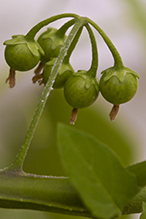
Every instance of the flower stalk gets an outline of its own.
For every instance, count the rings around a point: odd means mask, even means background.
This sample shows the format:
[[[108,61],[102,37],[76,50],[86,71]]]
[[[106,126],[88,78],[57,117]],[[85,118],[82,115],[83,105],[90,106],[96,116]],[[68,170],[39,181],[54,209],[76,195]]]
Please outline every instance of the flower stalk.
[[[90,39],[92,47],[92,61],[90,69],[88,70],[88,74],[92,76],[90,77],[96,77],[97,70],[98,66],[98,55],[97,46],[96,42],[95,37],[91,28],[89,25],[90,24],[86,24],[85,26],[89,34]]]
[[[45,87],[44,88],[42,95],[35,112],[33,118],[31,122],[28,130],[26,136],[24,143],[20,149],[20,150],[14,162],[9,168],[9,170],[12,170],[18,172],[22,172],[23,166],[24,161],[32,139],[39,120],[44,108],[49,95],[52,89],[52,87],[58,72],[69,47],[70,47],[72,40],[73,42],[74,37],[78,31],[84,23],[83,20],[78,20],[74,25],[67,38],[66,39],[66,40],[55,63],[53,67],[48,81]]]
[[[91,24],[98,32],[101,36],[107,45],[112,54],[112,55],[114,59],[114,66],[116,66],[118,68],[122,68],[123,66],[123,62],[121,57],[119,53],[114,45],[107,35],[105,33],[95,22],[88,18],[86,18],[87,22]]]
[[[80,20],[80,16],[77,15],[72,13],[63,13],[65,14],[61,14],[53,16],[47,19],[40,22],[36,25],[27,33],[25,37],[29,39],[34,39],[35,36],[39,30],[45,26],[46,26],[51,23],[60,19],[68,17],[72,17],[76,19],[76,20]]]

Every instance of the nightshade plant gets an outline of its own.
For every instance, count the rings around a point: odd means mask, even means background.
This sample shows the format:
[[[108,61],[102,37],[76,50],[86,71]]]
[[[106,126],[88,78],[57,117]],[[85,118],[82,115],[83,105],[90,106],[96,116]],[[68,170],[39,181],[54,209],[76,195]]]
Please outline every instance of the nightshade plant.
[[[146,193],[146,173],[145,175],[146,161],[125,168],[121,160],[111,149],[89,134],[79,131],[72,127],[59,123],[57,131],[58,147],[63,163],[69,177],[46,176],[36,175],[23,172],[23,167],[24,161],[37,125],[50,93],[52,89],[63,87],[65,99],[73,108],[70,122],[74,125],[77,115],[78,109],[86,107],[92,104],[97,98],[100,91],[104,98],[114,105],[110,114],[110,119],[114,120],[119,109],[119,105],[128,101],[135,95],[138,85],[137,79],[139,76],[136,72],[124,66],[121,58],[117,50],[111,41],[101,28],[97,24],[87,17],[81,17],[75,14],[68,13],[54,16],[42,21],[36,25],[24,36],[21,35],[13,36],[12,39],[4,42],[5,47],[5,57],[6,61],[10,67],[10,72],[6,82],[9,82],[10,88],[14,87],[15,83],[15,74],[16,70],[25,71],[32,69],[39,63],[33,78],[33,82],[39,81],[40,84],[44,83],[44,89],[41,97],[26,135],[24,143],[20,149],[13,163],[8,167],[0,171],[0,207],[6,208],[29,209],[54,212],[59,213],[82,216],[93,218],[108,219],[119,217],[123,215],[142,212],[142,207],[145,211]],[[79,70],[75,73],[69,62],[70,57],[78,41],[84,27],[85,27],[89,35],[92,51],[92,60],[90,70]],[[92,28],[98,31],[112,53],[114,60],[114,66],[102,72],[102,76],[99,82],[96,76],[98,65],[98,54],[96,40],[93,33]],[[38,31],[45,26],[61,18],[72,18],[58,30],[51,28],[44,32],[37,41],[34,38]],[[71,29],[68,35],[64,35],[69,28]],[[145,217],[145,212],[141,215],[141,219]]]

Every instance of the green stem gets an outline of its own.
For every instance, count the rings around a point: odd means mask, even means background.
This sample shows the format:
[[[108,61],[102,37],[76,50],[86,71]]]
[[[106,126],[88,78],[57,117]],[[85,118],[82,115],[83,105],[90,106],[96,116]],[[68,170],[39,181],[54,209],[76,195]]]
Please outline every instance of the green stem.
[[[63,177],[59,177],[39,176],[31,174],[27,174],[23,175],[11,173],[3,170],[0,174],[0,208],[21,209],[30,209],[35,210],[52,212],[85,217],[94,218],[90,211],[86,207],[75,189],[71,184],[68,178]],[[142,210],[142,203],[146,201],[146,187],[142,191],[134,197],[127,206],[124,207],[122,214],[124,215],[136,213],[140,213]]]
[[[114,45],[109,38],[105,33],[95,22],[88,18],[85,18],[87,22],[91,24],[99,33],[102,37],[105,42],[110,50],[113,56],[114,60],[114,64],[115,66],[120,68],[124,66],[123,65],[122,59],[119,53]]]
[[[64,37],[64,36],[66,32],[69,28],[70,27],[75,23],[75,19],[71,19],[73,20],[70,20],[64,24],[64,25],[59,28],[56,34],[57,34],[57,36],[61,38]]]
[[[87,216],[92,217],[91,213],[85,206],[81,200],[78,194],[74,188],[70,183],[68,178],[62,177],[55,177],[41,176],[30,174],[21,175],[8,172],[0,172],[0,207],[4,208],[29,209],[36,210],[53,212],[58,213],[73,215]]]
[[[86,24],[85,26],[89,34],[90,40],[91,40],[92,50],[92,61],[90,69],[89,68],[88,72],[92,77],[96,77],[97,70],[98,66],[98,57],[97,46],[95,38],[92,30],[89,25],[90,24]]]
[[[58,14],[60,15],[53,16],[47,19],[40,22],[36,25],[27,33],[25,37],[33,40],[36,34],[40,29],[49,24],[59,19],[67,17],[74,17],[74,18],[79,20],[81,18],[77,15],[72,13],[65,13],[63,14]]]
[[[67,54],[64,59],[64,63],[68,63],[71,55],[78,41],[82,31],[83,27],[83,25],[78,31],[73,40],[67,52]]]
[[[77,21],[76,22],[65,41],[64,45],[61,50],[59,55],[53,67],[48,81],[43,91],[41,98],[39,102],[36,110],[32,120],[30,126],[26,135],[25,141],[16,157],[15,162],[7,169],[19,172],[23,171],[22,170],[24,161],[29,147],[33,136],[37,125],[41,115],[44,108],[49,95],[52,89],[52,87],[58,72],[60,68],[64,58],[67,53],[67,51],[71,44],[74,38],[74,37],[80,28],[80,27],[84,25],[84,21],[82,19]]]

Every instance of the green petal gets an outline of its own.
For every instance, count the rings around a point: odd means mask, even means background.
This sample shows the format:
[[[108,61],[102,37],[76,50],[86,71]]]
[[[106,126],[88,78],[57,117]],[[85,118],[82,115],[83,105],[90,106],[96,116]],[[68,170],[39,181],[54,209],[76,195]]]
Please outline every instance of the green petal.
[[[130,74],[134,75],[135,77],[139,78],[139,74],[133,70],[129,68],[125,67],[124,67],[120,69],[114,68],[116,67],[112,67],[110,68],[109,68],[103,71],[101,74],[106,74],[105,78],[104,76],[104,81],[108,81],[111,77],[115,76],[120,80],[118,81],[123,82],[125,79],[125,77],[127,73]]]
[[[127,73],[131,73],[132,74],[139,79],[140,78],[139,74],[135,71],[130,69],[130,68],[125,67],[125,68],[127,71]]]
[[[102,72],[100,73],[103,74],[108,74],[104,77],[104,81],[108,81],[114,74],[116,72],[111,69],[113,68],[108,68],[110,69],[105,70]]]
[[[45,55],[44,51],[38,42],[36,42],[39,52],[43,55]]]
[[[33,55],[38,57],[39,55],[40,57],[40,54],[38,50],[39,50],[36,43],[34,42],[28,42],[27,45],[29,49],[32,53]]]
[[[58,30],[53,28],[48,28],[46,32],[46,34],[45,32],[42,36],[42,39],[45,39],[50,38],[50,34],[52,31],[56,32]]]
[[[23,35],[16,35],[12,36],[12,39],[8,40],[7,40],[2,44],[7,45],[16,45],[20,43],[26,43],[26,41]]]

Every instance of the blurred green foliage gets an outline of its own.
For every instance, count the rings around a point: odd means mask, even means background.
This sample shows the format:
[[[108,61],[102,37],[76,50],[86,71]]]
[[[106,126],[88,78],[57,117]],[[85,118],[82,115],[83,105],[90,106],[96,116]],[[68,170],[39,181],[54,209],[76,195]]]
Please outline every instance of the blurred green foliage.
[[[66,103],[61,90],[54,90],[51,94],[48,101],[34,136],[25,164],[24,171],[38,174],[61,175],[65,174],[63,169],[59,155],[56,146],[56,123],[61,122],[69,124],[70,115],[72,108]],[[79,129],[84,130],[84,131],[93,135],[101,141],[107,144],[121,157],[122,161],[125,165],[128,165],[131,159],[132,151],[132,141],[130,145],[130,139],[124,138],[124,133],[121,131],[119,126],[113,126],[111,122],[107,119],[108,117],[101,110],[98,105],[95,107],[90,107],[79,111],[78,118],[75,126]]]
[[[62,89],[57,90],[52,91],[45,108],[39,123],[36,131],[30,148],[24,164],[24,170],[30,173],[46,175],[59,175],[61,176],[66,174],[63,169],[61,160],[59,154],[57,150],[56,141],[56,126],[58,122],[69,124],[70,116],[72,108],[67,104],[64,98]],[[98,102],[97,99],[97,103],[92,106],[85,109],[79,110],[77,121],[75,127],[93,135],[101,141],[105,143],[113,149],[119,156],[124,164],[128,165],[133,155],[133,142],[129,137],[128,140],[122,129],[117,122],[116,125],[110,121],[103,108]],[[28,119],[26,117],[23,113],[22,109],[14,105],[14,109],[12,106],[11,115],[11,120],[9,120],[9,127],[5,127],[5,135],[9,135],[9,139],[5,136],[4,138],[8,148],[7,154],[8,153],[7,158],[9,161],[8,165],[10,165],[18,151],[18,145],[22,144],[27,128]],[[51,214],[38,212],[40,213],[42,219],[47,217],[48,215],[54,218],[60,218],[63,216],[56,214]],[[33,113],[32,112],[32,106],[30,106],[31,100],[26,102],[26,109],[30,107],[29,114]],[[41,88],[39,85],[35,96],[40,96]],[[16,210],[7,210],[12,213],[10,218],[15,216]],[[26,215],[26,211],[22,211],[22,215]],[[69,218],[73,216],[65,216]],[[28,115],[29,119],[32,116]],[[33,212],[34,216],[35,218],[35,212]],[[21,128],[20,132],[17,131]],[[27,217],[29,218],[29,212]],[[33,102],[32,105],[35,107]],[[20,214],[19,209],[18,214]],[[4,209],[1,211],[4,212]],[[32,215],[31,211],[30,215]]]

